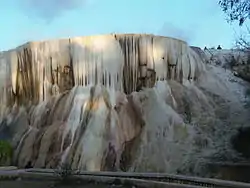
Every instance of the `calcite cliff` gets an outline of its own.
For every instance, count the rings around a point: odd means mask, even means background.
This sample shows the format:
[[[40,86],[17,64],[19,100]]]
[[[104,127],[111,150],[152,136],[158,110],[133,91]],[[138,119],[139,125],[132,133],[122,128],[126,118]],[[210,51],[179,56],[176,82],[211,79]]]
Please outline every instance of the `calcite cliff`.
[[[174,39],[163,37],[158,37],[151,35],[134,35],[105,35],[89,37],[82,37],[67,39],[38,42],[31,42],[10,51],[1,54],[1,87],[5,89],[4,95],[13,98],[4,100],[20,103],[26,103],[30,101],[37,103],[42,101],[54,94],[68,90],[77,85],[87,86],[88,85],[103,84],[106,88],[111,87],[118,91],[124,92],[128,94],[141,87],[153,86],[156,80],[174,79],[183,82],[184,80],[197,79],[202,69],[197,55],[187,46],[185,42]]]
[[[215,154],[225,141],[216,141],[221,137],[213,131],[218,127],[218,131],[224,127],[225,114],[230,112],[230,105],[225,102],[233,98],[224,99],[223,94],[229,92],[224,84],[216,79],[216,75],[208,72],[203,59],[196,51],[188,46],[184,41],[160,36],[137,34],[115,34],[36,42],[31,42],[12,50],[0,53],[0,98],[1,102],[0,113],[0,137],[9,140],[15,149],[15,155],[13,161],[16,165],[23,167],[29,162],[35,167],[54,168],[63,163],[68,163],[74,168],[94,171],[107,170],[140,171],[198,173],[200,169],[195,164],[196,162],[205,163],[209,158],[207,150]],[[197,131],[205,134],[200,136]]]

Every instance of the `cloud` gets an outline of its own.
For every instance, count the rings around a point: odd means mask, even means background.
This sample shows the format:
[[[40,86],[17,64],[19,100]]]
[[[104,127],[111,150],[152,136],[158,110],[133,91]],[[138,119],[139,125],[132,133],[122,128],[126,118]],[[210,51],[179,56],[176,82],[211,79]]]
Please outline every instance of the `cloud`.
[[[36,16],[37,17],[50,21],[68,11],[70,11],[85,6],[87,2],[88,3],[89,0],[23,0],[22,2],[22,6],[27,14],[32,14]]]
[[[183,40],[189,43],[193,40],[194,40],[195,35],[195,31],[194,30],[190,28],[191,29],[185,29],[178,27],[175,25],[171,23],[164,23],[162,27],[159,31],[159,35],[161,35],[176,38],[182,40]]]

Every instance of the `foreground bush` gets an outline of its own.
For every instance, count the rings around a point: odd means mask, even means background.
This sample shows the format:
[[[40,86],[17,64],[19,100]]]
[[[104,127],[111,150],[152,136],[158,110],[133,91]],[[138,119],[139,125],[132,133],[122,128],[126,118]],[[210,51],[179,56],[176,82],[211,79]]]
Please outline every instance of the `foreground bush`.
[[[4,165],[8,165],[11,161],[13,153],[13,149],[10,143],[6,141],[0,140],[0,166]]]
[[[74,175],[78,175],[79,174],[79,170],[72,169],[71,165],[67,163],[62,163],[64,164],[59,165],[57,169],[55,169],[54,173],[60,178],[61,182],[66,183],[70,183],[72,179],[72,178]]]

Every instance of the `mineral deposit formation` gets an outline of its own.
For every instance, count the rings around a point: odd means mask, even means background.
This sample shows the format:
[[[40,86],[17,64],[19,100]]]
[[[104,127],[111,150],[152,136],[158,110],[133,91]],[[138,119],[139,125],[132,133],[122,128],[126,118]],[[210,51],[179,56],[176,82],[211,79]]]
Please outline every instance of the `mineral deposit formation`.
[[[8,140],[12,145],[15,151],[12,163],[21,167],[25,166],[29,163],[34,167],[53,168],[65,163],[69,164],[74,168],[92,171],[114,170],[130,171],[199,173],[201,166],[209,161],[211,156],[220,155],[222,144],[224,149],[221,155],[225,154],[229,157],[235,154],[224,143],[219,132],[225,129],[225,122],[229,120],[228,115],[234,110],[240,109],[240,103],[227,86],[227,82],[220,79],[213,71],[209,70],[199,51],[191,49],[186,42],[176,39],[159,36],[139,34],[115,34],[109,35],[92,36],[37,42],[30,42],[15,49],[0,53],[0,138]],[[223,133],[226,141],[227,134]]]

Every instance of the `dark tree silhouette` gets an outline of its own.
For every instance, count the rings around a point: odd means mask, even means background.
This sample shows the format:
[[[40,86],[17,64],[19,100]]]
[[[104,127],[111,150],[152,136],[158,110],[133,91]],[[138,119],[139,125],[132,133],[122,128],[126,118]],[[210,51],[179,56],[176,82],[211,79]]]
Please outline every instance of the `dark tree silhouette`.
[[[222,48],[219,44],[217,48],[219,50],[221,50]]]
[[[219,4],[222,9],[222,10],[227,16],[227,21],[230,23],[236,21],[240,24],[238,25],[241,26],[244,24],[246,20],[250,19],[250,0],[218,0]],[[250,31],[249,27],[245,27],[247,28],[245,35],[244,33],[241,33],[241,35],[237,37],[236,42],[236,47],[246,50],[250,50]]]
[[[227,20],[229,22],[238,21],[240,26],[242,26],[244,22],[248,19],[250,19],[250,0],[219,0],[219,4],[223,11],[224,12],[226,13],[228,17]]]

